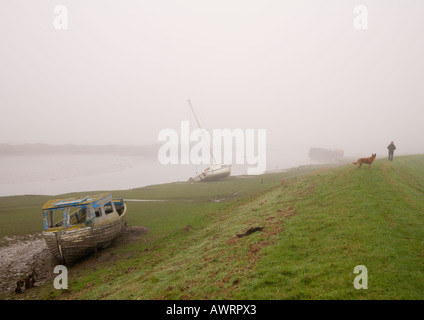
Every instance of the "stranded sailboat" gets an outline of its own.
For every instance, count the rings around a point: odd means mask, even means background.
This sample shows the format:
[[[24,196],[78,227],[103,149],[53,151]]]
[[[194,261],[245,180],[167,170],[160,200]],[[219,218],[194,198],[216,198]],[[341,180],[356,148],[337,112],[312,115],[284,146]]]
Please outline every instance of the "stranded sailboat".
[[[217,164],[215,163],[215,159],[211,149],[211,153],[213,161],[213,165],[207,168],[200,174],[190,179],[189,181],[193,181],[198,182],[205,181],[203,182],[215,180],[227,177],[231,175],[231,165],[225,164]],[[190,100],[188,100],[189,104],[194,115],[199,128],[200,129],[202,130],[200,123],[192,105]],[[206,138],[205,141],[207,141]]]
[[[231,165],[223,164],[219,164],[221,165],[214,165],[205,169],[202,173],[198,175],[191,179],[196,182],[206,181],[210,181],[219,179],[224,178],[230,176],[231,172]]]

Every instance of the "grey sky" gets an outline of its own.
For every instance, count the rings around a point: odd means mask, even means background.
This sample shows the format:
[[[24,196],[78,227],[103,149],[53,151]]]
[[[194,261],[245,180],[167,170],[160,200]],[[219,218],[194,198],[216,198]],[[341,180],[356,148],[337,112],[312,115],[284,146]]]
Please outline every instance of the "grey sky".
[[[162,128],[179,128],[181,120],[188,120],[190,115],[187,99],[191,99],[201,117],[210,128],[266,128],[268,143],[283,147],[300,145],[357,150],[363,146],[365,153],[384,150],[392,139],[405,152],[424,152],[423,132],[424,68],[424,2],[419,0],[328,1],[200,0],[105,1],[57,0],[44,1],[2,0],[0,4],[0,143],[97,144],[136,144],[155,143]],[[369,30],[359,31],[353,28],[353,7],[364,3],[368,9]],[[68,7],[69,30],[59,31],[53,28],[54,7],[60,4]]]

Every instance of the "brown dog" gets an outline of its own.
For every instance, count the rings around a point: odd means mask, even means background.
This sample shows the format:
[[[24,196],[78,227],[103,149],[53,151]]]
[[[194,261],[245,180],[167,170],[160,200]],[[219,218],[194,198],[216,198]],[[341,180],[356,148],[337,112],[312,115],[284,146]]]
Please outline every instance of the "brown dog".
[[[359,163],[358,170],[362,165],[364,163],[369,164],[369,169],[371,165],[376,157],[376,154],[372,154],[372,156],[368,158],[362,158],[358,159],[358,161],[357,162],[353,162],[354,165],[355,163],[355,165]]]

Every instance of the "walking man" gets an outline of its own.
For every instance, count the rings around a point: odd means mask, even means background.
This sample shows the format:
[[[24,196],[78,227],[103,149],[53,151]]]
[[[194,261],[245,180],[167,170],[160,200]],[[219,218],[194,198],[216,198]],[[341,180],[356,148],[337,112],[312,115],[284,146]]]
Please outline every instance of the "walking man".
[[[388,159],[389,161],[393,161],[393,158],[394,150],[396,150],[396,146],[395,146],[393,141],[392,141],[387,148],[389,151],[389,155]]]

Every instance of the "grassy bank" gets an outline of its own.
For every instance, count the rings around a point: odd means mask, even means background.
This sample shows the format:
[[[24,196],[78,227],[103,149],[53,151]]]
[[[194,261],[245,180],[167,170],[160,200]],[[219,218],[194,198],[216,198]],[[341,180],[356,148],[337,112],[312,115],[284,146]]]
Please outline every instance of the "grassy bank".
[[[128,202],[129,212],[127,219],[128,225],[141,225],[146,226],[161,233],[164,231],[155,221],[160,225],[165,221],[172,223],[184,218],[183,212],[196,212],[201,207],[220,208],[219,203],[230,199],[243,197],[266,190],[280,183],[281,178],[288,179],[315,171],[317,167],[306,167],[282,173],[265,174],[260,176],[237,176],[214,182],[204,183],[198,183],[180,182],[155,185],[129,190],[112,190],[113,198],[160,200],[167,200],[163,202]],[[40,232],[42,228],[42,216],[41,209],[44,203],[51,199],[72,197],[80,195],[93,194],[105,192],[100,190],[96,191],[63,194],[55,196],[44,196],[32,195],[0,197],[0,237]]]
[[[422,299],[424,295],[424,156],[397,157],[393,163],[378,159],[370,169],[364,167],[358,170],[352,165],[310,172],[306,170],[246,179],[232,179],[211,184],[172,184],[121,192],[127,198],[143,198],[172,200],[164,202],[130,202],[128,224],[147,226],[152,231],[141,240],[118,249],[115,260],[101,263],[90,269],[70,269],[69,289],[65,291],[54,290],[49,283],[40,288],[32,289],[20,297],[33,297],[47,299]],[[368,290],[356,290],[352,284],[356,276],[353,272],[355,265],[365,265],[368,270]],[[240,238],[236,235],[257,225],[265,229]],[[285,175],[286,183],[279,182]]]

